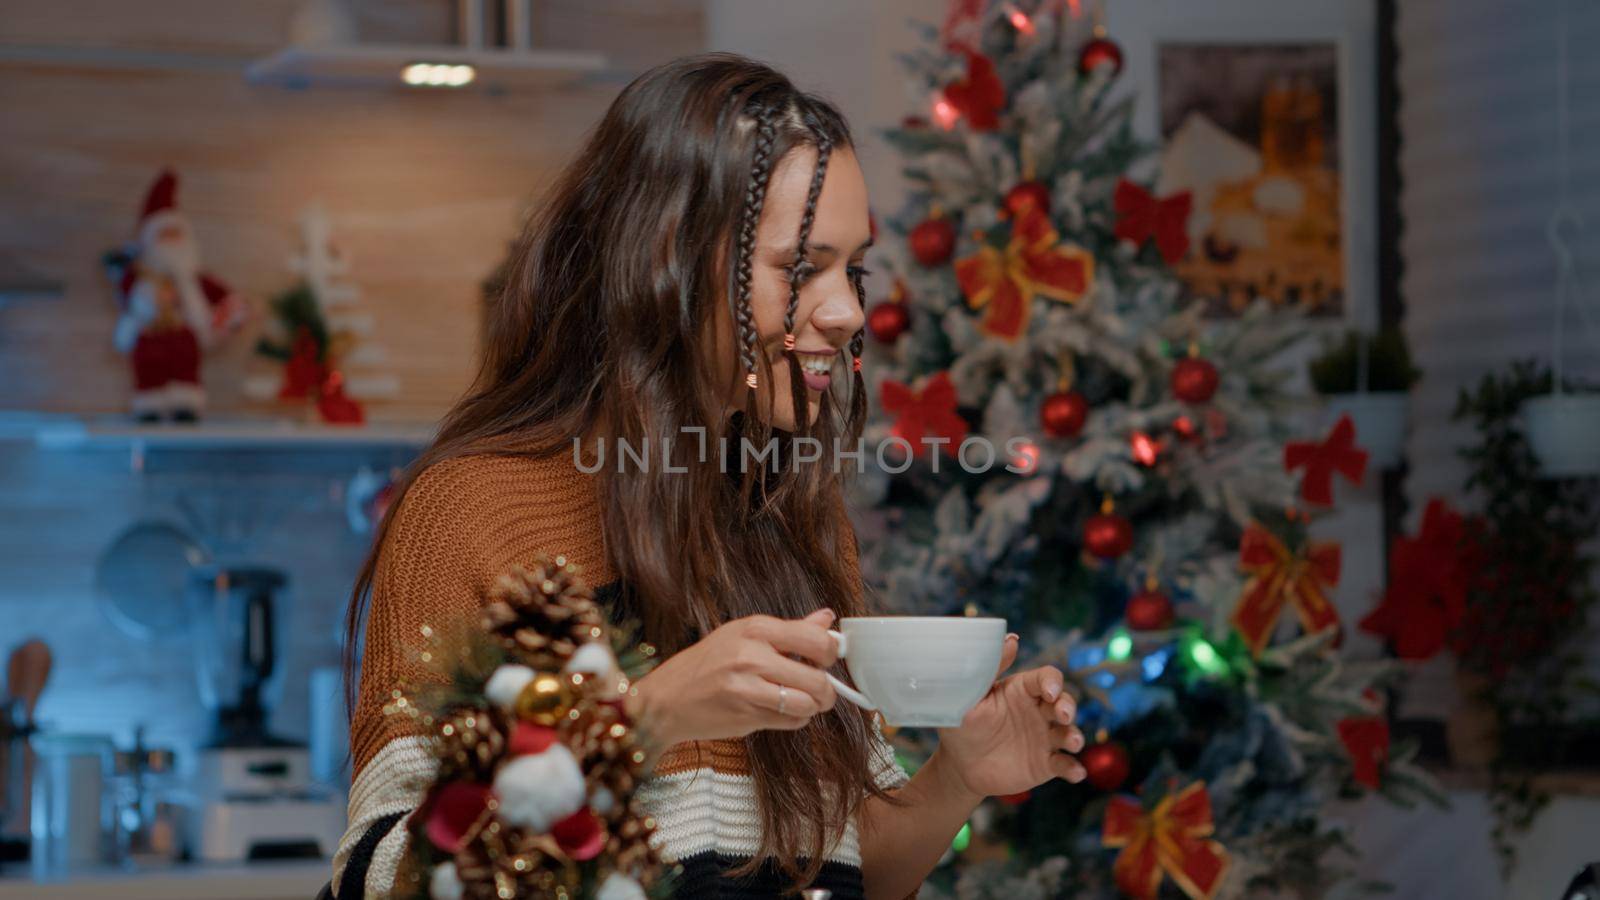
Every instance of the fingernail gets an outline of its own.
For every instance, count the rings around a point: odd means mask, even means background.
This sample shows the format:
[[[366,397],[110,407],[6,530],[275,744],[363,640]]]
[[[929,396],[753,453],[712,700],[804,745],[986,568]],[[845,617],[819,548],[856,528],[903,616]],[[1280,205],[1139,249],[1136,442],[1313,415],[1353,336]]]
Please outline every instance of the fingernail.
[[[1019,640],[1019,635],[1015,633],[1009,633],[1005,636],[1007,641],[1015,641]]]
[[[1081,768],[1075,768],[1069,773],[1068,780],[1074,784],[1082,782],[1086,776],[1086,771]]]
[[[1059,695],[1061,690],[1061,686],[1053,683],[1046,685],[1045,690],[1047,700],[1054,701]]]

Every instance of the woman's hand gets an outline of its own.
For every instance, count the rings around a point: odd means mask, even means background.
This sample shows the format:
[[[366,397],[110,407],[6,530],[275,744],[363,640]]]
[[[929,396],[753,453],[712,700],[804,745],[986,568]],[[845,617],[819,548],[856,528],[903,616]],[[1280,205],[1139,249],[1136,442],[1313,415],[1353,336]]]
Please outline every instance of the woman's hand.
[[[1020,793],[1058,776],[1074,783],[1083,780],[1086,771],[1075,758],[1059,751],[1076,753],[1084,747],[1084,734],[1072,724],[1076,710],[1072,697],[1064,693],[1063,673],[1053,667],[1043,667],[997,680],[988,693],[966,716],[958,729],[941,729],[937,757],[967,792],[979,798]],[[1019,646],[1016,634],[1007,637],[997,677],[1014,663]]]
[[[800,729],[814,716],[833,707],[836,693],[823,672],[837,660],[837,645],[827,632],[835,617],[831,610],[822,609],[801,620],[784,620],[759,614],[725,623],[694,644],[668,658],[635,683],[637,691],[635,715],[644,717],[648,731],[662,748],[684,741],[742,737],[763,729]],[[809,662],[796,661],[785,654],[800,656]]]

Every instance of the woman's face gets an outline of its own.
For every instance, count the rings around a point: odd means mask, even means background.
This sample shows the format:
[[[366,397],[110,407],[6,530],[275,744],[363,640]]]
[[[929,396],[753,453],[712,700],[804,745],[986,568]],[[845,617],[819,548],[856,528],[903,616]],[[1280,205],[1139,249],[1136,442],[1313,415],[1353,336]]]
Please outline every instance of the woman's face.
[[[808,424],[817,421],[823,393],[835,378],[848,379],[852,363],[846,350],[853,334],[862,327],[865,318],[853,286],[852,270],[861,267],[870,239],[867,191],[859,162],[847,146],[832,150],[808,240],[794,324],[795,346],[804,374]],[[791,375],[784,353],[784,319],[790,295],[790,272],[798,262],[797,249],[800,226],[817,156],[814,147],[798,147],[783,158],[771,173],[751,260],[751,306],[758,337],[756,352],[770,361],[777,403],[768,409],[766,385],[758,385],[759,414],[775,429],[796,431],[791,401]],[[730,407],[741,408],[747,387],[736,344],[728,346],[726,342],[739,340],[725,304],[719,304],[718,357],[727,379]]]

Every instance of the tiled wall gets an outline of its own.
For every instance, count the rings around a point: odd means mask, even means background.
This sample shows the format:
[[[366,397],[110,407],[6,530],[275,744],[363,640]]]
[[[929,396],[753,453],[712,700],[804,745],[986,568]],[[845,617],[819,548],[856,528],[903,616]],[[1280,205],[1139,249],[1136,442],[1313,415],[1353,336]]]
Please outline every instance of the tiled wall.
[[[160,642],[136,639],[120,629],[102,607],[95,576],[101,553],[128,528],[143,520],[168,521],[194,534],[219,562],[262,564],[282,568],[290,580],[283,595],[282,696],[270,724],[282,736],[303,740],[308,736],[313,668],[338,665],[342,611],[368,539],[348,525],[343,494],[347,481],[363,463],[380,470],[405,461],[404,453],[387,451],[278,453],[271,456],[238,452],[148,451],[143,474],[131,473],[128,451],[39,449],[27,442],[0,443],[0,638],[3,652],[30,636],[44,638],[55,656],[52,674],[36,715],[46,728],[105,733],[124,743],[142,723],[152,744],[188,750],[205,741],[211,723],[201,704],[192,662],[195,642],[209,639],[208,633],[179,634]]]

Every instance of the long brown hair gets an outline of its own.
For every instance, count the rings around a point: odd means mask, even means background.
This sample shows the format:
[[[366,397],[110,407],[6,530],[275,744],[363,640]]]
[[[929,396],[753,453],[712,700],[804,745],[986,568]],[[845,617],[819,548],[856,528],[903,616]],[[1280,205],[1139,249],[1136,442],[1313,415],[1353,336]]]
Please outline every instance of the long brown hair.
[[[621,92],[529,220],[503,271],[504,287],[489,303],[485,348],[477,381],[444,419],[437,437],[404,475],[355,585],[347,620],[346,669],[353,677],[357,639],[388,524],[415,475],[438,461],[471,453],[542,455],[573,452],[575,439],[648,446],[656,460],[664,438],[674,438],[674,460],[686,473],[608,463],[596,472],[606,551],[647,638],[670,655],[726,621],[758,613],[797,619],[825,606],[844,616],[862,614],[861,584],[844,560],[845,543],[855,539],[840,514],[840,475],[827,463],[795,463],[790,452],[798,435],[855,446],[863,425],[865,398],[860,372],[853,373],[847,403],[825,393],[818,422],[807,424],[805,390],[795,353],[786,351],[796,426],[792,433],[773,430],[757,414],[759,388],[773,410],[773,377],[751,311],[752,252],[769,177],[785,155],[803,146],[816,149],[816,163],[798,236],[801,260],[831,151],[853,145],[840,111],[766,65],[731,53],[710,53],[675,60],[641,75]],[[871,782],[870,719],[843,701],[799,731],[760,731],[745,739],[763,825],[759,850],[743,874],[769,857],[801,884],[814,880],[830,843],[867,795],[883,796]],[[707,446],[778,443],[781,467],[742,466],[730,475],[681,436],[703,427]],[[748,381],[743,409],[731,411],[712,348],[733,345]],[[784,330],[793,331],[801,274],[793,270]],[[860,357],[863,335],[857,331],[850,343],[851,357]],[[854,289],[862,300],[859,270],[851,272]]]

